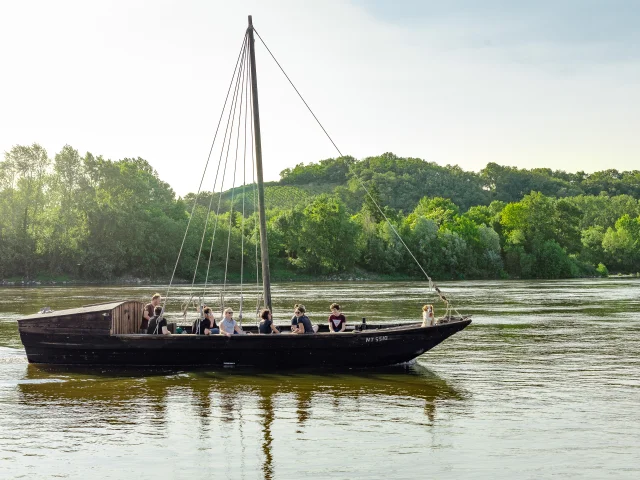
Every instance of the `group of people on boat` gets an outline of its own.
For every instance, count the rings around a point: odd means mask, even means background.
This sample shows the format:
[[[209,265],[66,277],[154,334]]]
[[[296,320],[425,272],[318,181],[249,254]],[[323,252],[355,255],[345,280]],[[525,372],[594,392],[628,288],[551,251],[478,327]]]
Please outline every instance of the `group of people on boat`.
[[[318,332],[318,326],[314,325],[306,314],[306,306],[297,303],[294,307],[294,314],[291,320],[291,332],[294,334],[313,334]],[[340,333],[346,330],[346,317],[341,312],[340,304],[332,303],[330,307],[332,313],[328,318],[330,333]],[[263,309],[260,314],[259,334],[279,334],[280,330],[273,324],[272,314],[269,309]]]
[[[202,315],[192,324],[192,333],[204,335],[223,335],[230,336],[236,334],[247,334],[233,317],[234,312],[232,308],[225,308],[223,312],[223,319],[217,324],[212,308],[206,306],[201,309]],[[157,293],[152,296],[151,302],[144,307],[141,331],[148,334],[158,334],[171,335],[161,304],[161,295]],[[319,326],[313,325],[306,313],[306,306],[296,303],[291,321],[291,334],[316,334]],[[340,304],[334,303],[330,305],[331,314],[328,319],[329,332],[334,333],[340,333],[346,331],[346,317],[341,311]],[[258,329],[259,334],[281,334],[280,329],[274,324],[272,312],[266,307],[259,314],[260,321]]]
[[[201,309],[201,318],[196,319],[192,326],[192,333],[203,335],[220,335],[231,336],[235,334],[247,334],[233,317],[234,312],[232,308],[224,308],[223,317],[218,325],[212,308],[206,306]],[[167,322],[163,315],[163,310],[161,304],[161,295],[157,293],[152,296],[151,302],[144,307],[142,327],[142,331],[148,334],[156,334],[171,335]],[[291,334],[316,334],[319,326],[313,324],[307,315],[305,306],[297,303],[294,307],[294,314],[291,320]],[[346,317],[341,311],[340,305],[333,302],[330,306],[331,313],[328,319],[329,333],[341,333],[346,331]],[[272,312],[266,307],[259,314],[260,321],[258,329],[259,334],[281,334],[279,328],[274,324]],[[422,309],[423,319],[422,327],[435,326],[435,321],[433,305],[424,305]]]

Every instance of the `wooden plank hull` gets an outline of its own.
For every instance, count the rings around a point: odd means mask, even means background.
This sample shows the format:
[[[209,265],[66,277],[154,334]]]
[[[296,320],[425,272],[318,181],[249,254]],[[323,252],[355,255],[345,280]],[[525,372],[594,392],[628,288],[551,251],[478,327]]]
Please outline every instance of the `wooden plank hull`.
[[[41,333],[31,329],[20,332],[29,362],[39,364],[78,365],[218,367],[230,366],[266,368],[317,368],[340,367],[368,367],[390,365],[409,361],[429,350],[470,324],[471,320],[467,319],[435,326],[423,328],[417,325],[388,328],[378,328],[362,331],[338,334],[297,335],[290,334],[270,335],[199,336],[195,335],[109,335],[88,332],[74,333],[68,330],[58,333]]]

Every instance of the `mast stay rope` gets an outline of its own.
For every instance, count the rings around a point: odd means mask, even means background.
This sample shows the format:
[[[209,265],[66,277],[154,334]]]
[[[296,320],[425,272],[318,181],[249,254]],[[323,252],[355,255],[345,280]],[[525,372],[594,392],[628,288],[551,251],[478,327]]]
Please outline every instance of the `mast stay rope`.
[[[392,230],[428,281],[429,286],[429,290],[434,290],[440,299],[446,306],[446,311],[445,316],[449,316],[452,310],[459,314],[453,307],[450,300],[446,297],[424,269],[421,264],[406,244],[397,230],[380,206],[374,197],[369,191],[362,180],[355,173],[349,164],[349,169],[352,176],[356,178],[367,195],[374,204]],[[318,124],[341,157],[344,156],[332,138],[324,127],[308,104],[292,81],[258,32],[254,26],[253,30],[265,48],[279,68]]]

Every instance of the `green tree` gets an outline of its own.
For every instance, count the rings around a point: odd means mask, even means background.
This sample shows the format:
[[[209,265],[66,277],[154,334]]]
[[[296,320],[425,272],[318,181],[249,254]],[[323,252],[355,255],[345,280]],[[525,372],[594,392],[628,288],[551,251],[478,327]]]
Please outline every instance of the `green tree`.
[[[627,272],[640,270],[640,217],[632,218],[628,215],[624,215],[616,221],[615,228],[609,228],[603,237],[602,242],[602,246],[606,256],[607,262],[611,267],[621,271]]]
[[[280,228],[296,223],[295,229],[288,229],[288,234],[284,239],[284,249],[289,257],[292,264],[299,268],[315,273],[331,273],[344,271],[354,266],[358,256],[356,245],[358,233],[356,224],[352,222],[342,202],[336,197],[321,195],[296,214],[281,216],[277,223]]]
[[[431,198],[423,197],[418,203],[413,212],[408,216],[407,220],[411,225],[417,218],[422,217],[434,220],[439,227],[446,227],[453,224],[454,220],[459,214],[459,208],[451,200],[440,197]]]
[[[52,274],[77,273],[77,264],[84,262],[84,253],[88,232],[84,208],[86,203],[89,199],[85,197],[86,189],[84,188],[86,183],[82,159],[77,150],[67,145],[55,157],[48,195],[48,205],[44,215],[41,233],[38,238],[39,249],[47,265],[47,271]]]
[[[8,255],[11,259],[8,266],[13,272],[29,279],[38,269],[38,257],[36,240],[41,229],[42,213],[45,207],[45,198],[47,169],[50,163],[46,150],[36,143],[30,146],[14,146],[10,151],[5,153],[5,158],[2,170],[3,174],[4,198],[7,203],[3,209],[6,216],[3,222],[2,235],[6,240],[13,252]]]

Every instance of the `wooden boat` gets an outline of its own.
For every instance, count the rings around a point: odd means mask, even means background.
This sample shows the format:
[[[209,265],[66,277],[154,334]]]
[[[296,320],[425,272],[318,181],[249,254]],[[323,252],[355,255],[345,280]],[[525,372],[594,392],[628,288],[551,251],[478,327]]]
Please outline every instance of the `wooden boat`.
[[[136,301],[123,301],[29,316],[18,320],[21,339],[25,347],[29,362],[38,364],[148,366],[198,366],[305,367],[365,367],[389,365],[409,361],[434,347],[469,324],[471,319],[456,319],[430,327],[412,324],[374,325],[369,324],[352,326],[343,334],[330,334],[325,325],[316,335],[259,335],[255,327],[244,327],[245,331],[255,334],[230,336],[181,334],[169,335],[149,335],[137,333],[142,317],[143,303]]]
[[[390,365],[409,361],[429,350],[471,323],[470,318],[452,314],[450,307],[435,326],[423,327],[419,324],[350,325],[344,333],[330,333],[327,326],[322,326],[317,334],[309,335],[282,334],[278,335],[259,335],[256,327],[244,327],[245,331],[252,335],[190,335],[190,327],[183,327],[189,333],[178,335],[149,335],[140,333],[143,304],[137,301],[120,301],[73,309],[32,315],[18,320],[20,335],[30,363],[72,365],[165,366],[244,366],[271,369],[275,367],[290,368],[366,367]],[[257,192],[264,306],[272,310],[262,167],[262,158],[254,45],[254,29],[250,18],[242,52],[247,51],[247,71],[250,67],[251,92]],[[449,308],[449,303],[436,286],[436,292]]]

